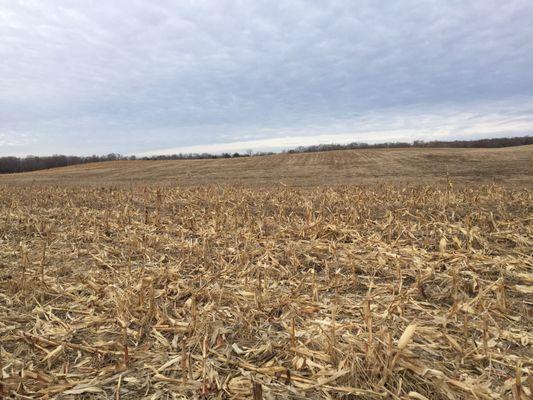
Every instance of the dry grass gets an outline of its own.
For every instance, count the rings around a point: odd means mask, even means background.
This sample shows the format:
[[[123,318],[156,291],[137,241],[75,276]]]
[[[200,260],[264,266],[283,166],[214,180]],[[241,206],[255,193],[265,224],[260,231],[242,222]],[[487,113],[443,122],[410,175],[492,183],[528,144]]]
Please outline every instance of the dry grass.
[[[175,185],[240,184],[251,186],[269,186],[282,184],[297,186],[391,183],[410,183],[445,184],[447,174],[459,185],[496,183],[501,185],[533,188],[533,145],[496,149],[403,149],[338,151],[302,154],[284,154],[265,157],[207,160],[149,161],[125,161],[100,163],[11,175],[0,175],[0,184],[19,185],[37,184],[56,185],[122,185],[154,183]]]
[[[190,188],[88,188],[0,187],[0,346],[3,394],[15,398],[157,399],[162,398],[253,398],[526,399],[533,391],[532,256],[532,196],[529,190],[488,186],[475,188],[395,187],[385,185],[370,187],[344,187],[311,189],[222,187]]]

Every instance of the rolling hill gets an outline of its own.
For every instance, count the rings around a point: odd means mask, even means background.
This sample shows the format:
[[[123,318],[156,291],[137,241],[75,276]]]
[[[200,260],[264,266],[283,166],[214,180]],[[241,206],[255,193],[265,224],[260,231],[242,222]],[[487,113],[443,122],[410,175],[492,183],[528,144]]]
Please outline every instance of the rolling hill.
[[[257,186],[281,185],[300,186],[388,183],[418,183],[445,182],[447,173],[455,184],[497,183],[509,186],[533,186],[533,145],[525,146],[494,149],[394,149],[350,150],[296,154],[281,154],[270,156],[227,159],[153,161],[121,161],[96,163],[17,174],[0,175],[0,184],[11,185],[43,184],[60,185],[127,185],[139,183],[146,184],[173,184],[187,186],[210,184],[239,184]]]

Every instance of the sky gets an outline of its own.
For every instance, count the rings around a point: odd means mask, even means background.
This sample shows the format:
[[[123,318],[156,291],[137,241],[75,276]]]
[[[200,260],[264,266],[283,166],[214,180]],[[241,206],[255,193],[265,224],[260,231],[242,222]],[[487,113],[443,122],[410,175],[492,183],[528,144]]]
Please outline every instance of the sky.
[[[114,153],[144,155],[186,152],[265,151],[322,143],[377,142],[533,135],[533,0],[367,1],[350,0],[328,1],[122,0],[106,1],[0,0],[0,156],[71,154],[81,155]]]

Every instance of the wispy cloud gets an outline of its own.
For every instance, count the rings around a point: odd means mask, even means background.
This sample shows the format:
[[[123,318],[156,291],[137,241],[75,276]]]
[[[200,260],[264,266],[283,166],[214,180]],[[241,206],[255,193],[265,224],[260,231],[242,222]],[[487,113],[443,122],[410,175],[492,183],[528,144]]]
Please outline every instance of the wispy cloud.
[[[421,121],[426,114],[443,115],[453,108],[472,114],[483,112],[501,100],[521,114],[514,117],[530,119],[522,104],[533,99],[533,4],[528,0],[449,2],[419,2],[408,0],[383,3],[349,0],[326,2],[213,1],[195,2],[121,0],[92,4],[82,1],[0,1],[0,133],[16,140],[12,132],[26,132],[34,139],[22,148],[29,153],[102,153],[112,151],[127,153],[175,147],[202,146],[219,142],[248,141],[360,131],[358,121],[376,113],[409,120],[414,109]],[[379,129],[366,129],[378,139],[385,126],[397,124],[397,120],[384,121]],[[11,150],[2,145],[0,154]],[[435,125],[432,129],[446,129]]]

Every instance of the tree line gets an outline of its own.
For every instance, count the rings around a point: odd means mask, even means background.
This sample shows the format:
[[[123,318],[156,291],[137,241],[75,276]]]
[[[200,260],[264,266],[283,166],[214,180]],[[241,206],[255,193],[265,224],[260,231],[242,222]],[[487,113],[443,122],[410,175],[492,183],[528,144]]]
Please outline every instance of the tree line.
[[[533,144],[533,137],[528,136],[523,137],[501,138],[470,140],[438,141],[430,141],[416,140],[413,142],[388,142],[373,144],[355,142],[347,144],[325,144],[306,146],[301,146],[286,152],[290,153],[302,153],[326,151],[357,149],[372,149],[395,148],[408,148],[412,147],[419,148],[495,148],[528,145]]]
[[[11,173],[24,172],[89,163],[108,161],[131,160],[174,160],[197,159],[234,158],[242,157],[273,155],[273,152],[254,152],[250,150],[245,153],[225,153],[218,155],[207,153],[184,153],[169,155],[160,155],[141,157],[120,155],[115,153],[99,156],[95,155],[89,156],[70,156],[64,155],[13,157],[0,157],[0,173]],[[355,142],[347,144],[324,144],[308,146],[300,146],[294,149],[282,151],[285,153],[302,153],[326,151],[356,149],[408,148],[412,147],[419,148],[494,148],[527,145],[533,144],[533,136],[501,138],[470,140],[438,141],[425,141],[419,140],[412,142],[389,142],[373,144]]]

